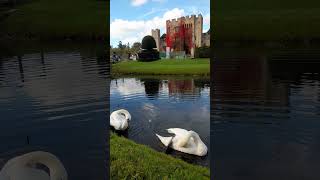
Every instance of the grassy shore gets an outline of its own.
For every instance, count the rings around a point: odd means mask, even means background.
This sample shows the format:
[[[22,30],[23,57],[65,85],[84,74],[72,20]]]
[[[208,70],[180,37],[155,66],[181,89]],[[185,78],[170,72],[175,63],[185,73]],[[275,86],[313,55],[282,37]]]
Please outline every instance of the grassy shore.
[[[122,137],[120,137],[112,133],[110,139],[110,179],[195,179],[199,180],[204,179],[210,179],[209,169],[204,167],[193,165],[172,157],[163,153],[158,152],[144,145],[140,145],[133,142],[132,141]]]
[[[62,0],[37,0],[15,7],[17,10],[0,22],[1,28],[0,32],[3,37],[26,39],[65,39],[69,38],[74,39],[102,39],[108,37],[108,19],[107,15],[109,11],[109,4],[107,1],[97,0],[70,0],[66,1]]]
[[[167,59],[165,60],[161,60],[150,62],[127,61],[117,63],[112,65],[111,73],[113,76],[120,75],[197,75],[206,76],[210,74],[210,59],[187,59],[183,60],[171,59]]]
[[[212,6],[212,11],[214,12],[211,19],[214,25],[214,39],[218,41],[275,41],[282,42],[300,40],[305,40],[320,39],[320,1],[312,0],[299,1],[297,0],[269,0],[267,1],[245,0],[240,1],[236,0],[224,0],[222,1],[216,1]]]

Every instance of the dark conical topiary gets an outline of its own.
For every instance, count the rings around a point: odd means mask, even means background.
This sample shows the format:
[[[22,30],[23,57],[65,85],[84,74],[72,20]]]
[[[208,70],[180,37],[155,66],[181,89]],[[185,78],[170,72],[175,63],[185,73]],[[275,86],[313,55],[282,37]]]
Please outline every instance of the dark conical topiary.
[[[155,48],[157,48],[156,45],[156,44],[155,40],[152,36],[148,35],[146,36],[142,39],[142,43],[141,47],[142,49],[151,50]]]
[[[148,35],[149,36],[145,36],[142,40],[141,46],[141,50],[138,53],[138,61],[143,61],[147,62],[150,61],[154,61],[160,59],[159,52],[156,48],[157,48],[155,40],[153,37]]]

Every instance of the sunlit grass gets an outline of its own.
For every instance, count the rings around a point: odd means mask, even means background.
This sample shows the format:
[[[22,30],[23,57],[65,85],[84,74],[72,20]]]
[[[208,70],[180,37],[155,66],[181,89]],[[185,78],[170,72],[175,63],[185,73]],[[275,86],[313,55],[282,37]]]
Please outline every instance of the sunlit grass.
[[[208,168],[200,166],[193,165],[172,157],[163,153],[158,152],[144,145],[137,144],[132,141],[116,135],[112,132],[110,139],[110,179],[195,179],[199,180],[206,179],[210,179],[210,173]]]
[[[128,75],[132,74],[139,75],[200,75],[205,76],[210,74],[210,59],[186,59],[182,60],[174,59],[167,59],[165,60],[161,60],[150,62],[127,61],[118,63],[112,65],[111,71],[113,75],[119,75],[124,74]]]

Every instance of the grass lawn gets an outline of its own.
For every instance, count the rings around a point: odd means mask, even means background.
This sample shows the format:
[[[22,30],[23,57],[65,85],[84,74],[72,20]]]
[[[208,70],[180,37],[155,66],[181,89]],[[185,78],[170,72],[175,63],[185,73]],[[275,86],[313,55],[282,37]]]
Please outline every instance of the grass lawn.
[[[110,139],[110,179],[195,179],[199,180],[204,179],[210,179],[210,173],[208,168],[194,165],[185,162],[179,159],[177,159],[163,153],[158,152],[144,145],[137,144],[125,138],[116,135],[112,132]]]
[[[205,76],[210,75],[210,59],[187,59],[183,60],[173,59],[168,59],[164,60],[161,60],[150,62],[126,61],[117,63],[112,65],[111,74],[114,75],[171,75],[200,75]]]
[[[212,10],[214,12],[211,19],[214,25],[214,39],[218,40],[223,40],[236,41],[240,40],[277,41],[298,40],[309,39],[320,39],[320,1],[314,0],[307,0],[303,1],[297,0],[265,0],[261,1],[253,0],[224,0],[222,1],[215,1]]]
[[[17,38],[34,37],[44,39],[49,39],[70,37],[74,37],[82,39],[103,38],[108,37],[108,19],[107,15],[109,11],[109,4],[107,1],[97,0],[66,0],[68,1],[60,0],[36,0],[16,7],[17,11],[12,14],[0,23],[1,27],[0,33],[13,35]]]

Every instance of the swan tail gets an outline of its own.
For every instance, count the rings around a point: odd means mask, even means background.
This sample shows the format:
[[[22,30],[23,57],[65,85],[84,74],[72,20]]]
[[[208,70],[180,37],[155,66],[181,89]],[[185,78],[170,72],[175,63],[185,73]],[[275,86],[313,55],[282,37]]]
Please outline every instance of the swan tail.
[[[157,134],[156,135],[163,144],[167,147],[171,142],[173,138],[174,137],[164,137]]]

